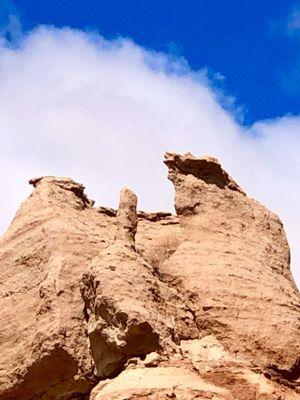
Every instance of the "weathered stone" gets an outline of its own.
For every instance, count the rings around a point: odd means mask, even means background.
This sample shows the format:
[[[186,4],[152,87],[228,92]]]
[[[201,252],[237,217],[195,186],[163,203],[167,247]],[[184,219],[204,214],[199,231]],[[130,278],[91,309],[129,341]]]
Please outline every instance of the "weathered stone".
[[[299,293],[291,276],[289,247],[279,218],[253,199],[249,198],[214,158],[167,153],[165,161],[175,188],[175,207],[178,214],[137,212],[137,197],[128,189],[122,189],[118,211],[105,207],[95,208],[84,192],[84,187],[68,178],[45,177],[30,180],[35,190],[21,206],[8,230],[0,242],[0,400],[64,400],[79,399],[104,400],[112,399],[153,400],[174,398],[181,400],[203,399],[226,400],[299,400],[300,370]]]
[[[117,214],[117,228],[116,239],[123,240],[126,242],[134,244],[135,240],[135,236],[137,229],[137,197],[133,192],[126,188],[121,190],[119,206]]]
[[[217,160],[210,158],[197,159],[190,154],[180,155],[167,153],[165,162],[169,169],[169,177],[175,185],[175,206],[179,216],[183,239],[173,254],[160,268],[160,272],[181,283],[181,290],[194,294],[192,307],[199,328],[203,334],[213,334],[234,353],[238,353],[253,360],[255,364],[263,366],[274,364],[283,369],[290,369],[300,355],[299,294],[290,272],[290,252],[282,224],[278,217],[256,201],[247,197],[239,187],[222,168]]]

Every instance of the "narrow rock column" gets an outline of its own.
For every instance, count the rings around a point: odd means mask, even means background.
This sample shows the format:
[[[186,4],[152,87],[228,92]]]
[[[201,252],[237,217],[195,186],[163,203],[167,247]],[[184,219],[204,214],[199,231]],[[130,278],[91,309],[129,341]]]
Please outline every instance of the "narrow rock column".
[[[120,196],[119,206],[117,214],[117,226],[116,239],[125,241],[131,244],[135,244],[135,236],[137,228],[137,196],[132,191],[127,188],[123,188],[121,191]]]

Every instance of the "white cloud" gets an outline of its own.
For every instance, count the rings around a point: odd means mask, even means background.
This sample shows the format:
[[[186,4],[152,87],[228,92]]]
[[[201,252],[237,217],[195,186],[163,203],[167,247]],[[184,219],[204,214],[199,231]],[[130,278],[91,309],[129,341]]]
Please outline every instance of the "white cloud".
[[[138,194],[140,209],[173,209],[173,190],[166,178],[166,169],[162,163],[163,153],[167,150],[184,152],[189,151],[198,155],[208,154],[218,157],[226,168],[251,195],[264,203],[283,218],[294,255],[293,260],[294,275],[300,284],[300,271],[296,267],[300,261],[299,230],[300,222],[299,181],[300,117],[287,117],[275,120],[258,122],[250,128],[244,128],[236,120],[232,98],[222,96],[207,77],[205,71],[193,72],[183,60],[171,59],[164,55],[146,51],[127,40],[106,41],[95,34],[86,34],[72,29],[40,28],[23,38],[19,45],[12,48],[3,40],[0,46],[0,118],[1,180],[2,190],[0,227],[3,232],[20,203],[30,190],[25,181],[35,175],[67,175],[86,184],[88,194],[99,204],[117,206],[120,187],[131,186]],[[231,111],[222,109],[221,103],[231,107]]]

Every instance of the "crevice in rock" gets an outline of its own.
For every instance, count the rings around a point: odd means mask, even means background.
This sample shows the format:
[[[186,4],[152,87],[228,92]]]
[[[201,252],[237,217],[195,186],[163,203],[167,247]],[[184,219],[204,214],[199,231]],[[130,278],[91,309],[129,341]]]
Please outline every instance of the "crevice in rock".
[[[176,180],[178,174],[187,175],[191,174],[192,175],[208,184],[214,184],[220,188],[224,189],[226,187],[232,190],[241,192],[241,193],[245,194],[239,186],[222,167],[217,159],[210,157],[195,158],[190,152],[183,155],[166,152],[164,163],[169,167],[169,178],[172,182]]]
[[[159,336],[148,322],[131,319],[127,313],[117,309],[113,302],[96,294],[98,283],[92,274],[84,274],[81,287],[81,292],[84,302],[84,313],[87,324],[88,334],[90,345],[90,349],[95,365],[95,375],[100,379],[116,377],[123,369],[129,358],[136,357],[143,358],[149,353],[160,349]]]
[[[97,207],[96,210],[98,213],[106,215],[112,217],[116,217],[117,213],[117,209],[109,208],[111,207],[99,206],[101,207]]]
[[[299,387],[300,387],[300,381],[299,383],[300,373],[300,357],[298,357],[290,369],[282,369],[277,366],[278,365],[272,364],[268,365],[267,367],[267,371],[264,372],[264,375],[268,378],[282,384],[292,388]]]
[[[92,388],[93,384],[73,381],[77,371],[77,364],[70,354],[61,347],[57,346],[51,350],[50,354],[44,355],[40,358],[28,368],[23,377],[19,377],[19,383],[10,390],[4,393],[0,397],[1,400],[13,400],[17,399],[28,400],[45,400],[49,398],[59,398],[67,400],[71,399],[70,394],[79,393],[83,395],[89,393]],[[53,376],[53,371],[57,372]]]
[[[155,222],[170,218],[171,217],[173,216],[172,213],[168,212],[152,212],[138,211],[137,213],[137,217],[140,219],[145,219],[152,222]]]
[[[160,349],[159,336],[146,321],[141,323],[128,325],[124,331],[116,330],[115,334],[121,338],[117,338],[115,342],[107,334],[103,328],[96,329],[89,334],[91,352],[95,363],[95,375],[102,379],[107,378],[112,378],[118,375],[123,369],[128,360],[133,357],[138,357],[142,359],[149,353]]]
[[[95,280],[93,275],[90,273],[86,273],[82,275],[82,280],[80,284],[80,290],[84,305],[83,310],[84,317],[86,322],[88,322],[90,318],[90,314],[95,312],[95,304],[96,294],[97,284]]]
[[[192,205],[188,205],[190,206],[185,205],[184,207],[180,207],[176,205],[175,204],[176,213],[179,215],[187,216],[192,215],[194,214],[197,207],[201,206],[201,202],[196,202]]]
[[[192,305],[195,298],[195,294],[187,291],[177,282],[175,284],[176,277],[165,276],[159,272],[159,265],[154,265],[152,273],[160,283],[165,285],[169,288],[175,291],[178,302],[175,315],[174,322],[174,331],[170,332],[172,339],[175,344],[179,344],[181,339],[187,339],[191,338],[195,335],[195,329],[197,330],[199,335],[201,330],[199,326],[197,321],[196,312]],[[182,317],[178,314],[182,311],[186,314],[190,313],[193,318],[186,317]],[[181,332],[182,328],[180,326],[181,324],[186,325],[187,333]],[[194,331],[194,334],[190,331]]]

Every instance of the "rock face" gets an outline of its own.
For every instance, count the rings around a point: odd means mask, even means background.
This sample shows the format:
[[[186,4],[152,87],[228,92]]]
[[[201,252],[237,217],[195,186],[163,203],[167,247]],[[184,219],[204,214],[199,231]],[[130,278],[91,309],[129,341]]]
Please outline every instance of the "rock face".
[[[21,206],[6,234],[1,238],[0,255],[0,400],[139,399],[162,399],[267,400],[300,399],[300,298],[289,269],[290,252],[280,219],[255,200],[250,199],[214,158],[166,153],[165,162],[169,170],[169,179],[174,183],[176,216],[164,212],[152,213],[137,211],[137,196],[128,189],[122,189],[118,210],[94,206],[84,193],[84,187],[68,178],[44,177],[30,180],[35,190]]]

